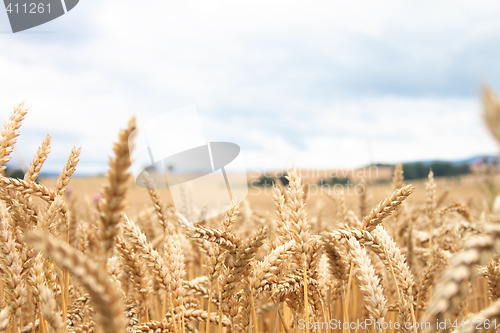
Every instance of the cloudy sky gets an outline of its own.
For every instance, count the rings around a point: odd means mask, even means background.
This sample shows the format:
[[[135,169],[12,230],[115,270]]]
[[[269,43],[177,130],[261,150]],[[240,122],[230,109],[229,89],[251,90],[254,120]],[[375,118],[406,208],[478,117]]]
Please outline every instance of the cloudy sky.
[[[249,169],[282,168],[295,164],[300,167],[351,167],[373,162],[393,162],[426,159],[455,159],[499,151],[482,124],[478,94],[483,82],[500,92],[500,2],[493,1],[260,1],[158,1],[82,0],[73,10],[52,22],[25,32],[11,34],[6,12],[0,9],[0,121],[6,120],[14,105],[24,100],[30,108],[15,154],[16,162],[27,164],[47,133],[53,137],[53,152],[46,165],[48,171],[60,170],[73,144],[83,148],[79,173],[103,172],[118,130],[135,114],[141,121],[189,105],[197,106],[208,139],[232,141],[240,145],[244,153],[240,159]]]

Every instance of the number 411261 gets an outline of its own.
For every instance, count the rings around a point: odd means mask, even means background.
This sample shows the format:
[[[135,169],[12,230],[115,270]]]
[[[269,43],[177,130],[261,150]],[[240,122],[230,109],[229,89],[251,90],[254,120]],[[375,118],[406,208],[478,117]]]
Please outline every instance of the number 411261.
[[[46,12],[49,13],[51,12],[51,5],[50,3],[44,4],[46,3],[25,3],[20,5],[19,3],[14,3],[16,4],[9,3],[6,8],[7,13],[12,14],[10,13],[18,14],[22,13],[23,14],[42,14]]]

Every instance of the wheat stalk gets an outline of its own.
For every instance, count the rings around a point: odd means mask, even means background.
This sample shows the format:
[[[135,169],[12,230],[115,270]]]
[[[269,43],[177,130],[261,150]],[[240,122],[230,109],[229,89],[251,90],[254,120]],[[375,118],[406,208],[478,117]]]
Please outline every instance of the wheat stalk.
[[[136,128],[135,122],[135,118],[131,118],[126,129],[120,131],[118,139],[113,148],[114,153],[114,157],[109,160],[109,169],[107,175],[108,184],[104,187],[104,200],[100,208],[100,221],[102,225],[101,232],[101,238],[104,251],[108,252],[113,248],[114,239],[118,233],[118,229],[121,219],[121,215],[126,207],[125,196],[128,182],[131,177],[128,169],[131,164],[129,145],[129,138]]]
[[[21,123],[27,113],[27,109],[24,108],[24,103],[20,103],[19,105],[15,107],[12,113],[7,121],[5,122],[4,127],[0,134],[0,175],[4,174],[6,168],[5,164],[10,161],[10,154],[12,153],[14,145],[20,133],[18,131],[21,125]]]
[[[362,222],[362,228],[369,230],[372,230],[394,211],[409,195],[413,192],[414,188],[412,185],[408,185],[396,190],[388,197],[383,201],[366,216],[364,218]]]
[[[51,138],[50,135],[47,135],[38,149],[36,154],[31,163],[27,171],[25,172],[24,177],[25,180],[30,180],[34,182],[38,177],[41,169],[51,150],[50,146],[51,142]]]
[[[121,294],[97,264],[72,247],[61,241],[53,238],[40,231],[31,231],[26,235],[26,239],[30,244],[56,263],[63,269],[67,270],[86,288],[90,295],[97,310],[98,317],[98,321],[104,332],[110,333],[119,332],[124,332],[126,326],[123,315],[124,311],[121,301]]]

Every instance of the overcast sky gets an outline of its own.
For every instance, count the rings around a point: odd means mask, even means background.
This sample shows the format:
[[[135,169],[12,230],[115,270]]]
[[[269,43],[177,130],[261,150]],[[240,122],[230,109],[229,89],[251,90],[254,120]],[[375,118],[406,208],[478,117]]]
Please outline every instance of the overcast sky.
[[[77,173],[104,172],[118,129],[125,126],[131,114],[143,119],[194,104],[202,119],[207,139],[232,141],[240,145],[244,154],[240,158],[249,170],[283,168],[291,166],[317,168],[358,166],[373,162],[393,162],[426,159],[457,159],[485,153],[496,153],[498,148],[483,126],[478,95],[483,82],[500,92],[500,1],[164,1],[82,0],[71,12],[49,23],[22,33],[12,34],[5,11],[0,10],[0,121],[5,121],[15,104],[23,100],[31,107],[16,149],[16,160],[27,164],[46,134],[52,134],[53,150],[45,171],[61,170],[72,145],[82,146],[81,163]]]

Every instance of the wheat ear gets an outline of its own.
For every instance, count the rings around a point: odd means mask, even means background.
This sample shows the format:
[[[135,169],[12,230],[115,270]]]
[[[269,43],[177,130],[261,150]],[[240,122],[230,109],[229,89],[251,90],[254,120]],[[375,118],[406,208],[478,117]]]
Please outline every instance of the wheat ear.
[[[426,184],[426,199],[425,203],[426,207],[426,213],[429,218],[433,218],[434,212],[436,208],[436,183],[434,178],[434,174],[432,170],[430,170],[428,176],[428,180]]]
[[[412,185],[407,185],[394,191],[391,195],[384,200],[365,217],[362,222],[362,228],[371,231],[396,209],[409,195],[413,192],[414,188]]]
[[[94,261],[86,257],[80,252],[69,245],[38,230],[34,230],[26,234],[26,241],[35,248],[43,253],[63,269],[67,270],[86,288],[90,295],[97,310],[98,317],[98,321],[104,332],[108,333],[125,332],[126,322],[123,316],[124,310],[121,301],[121,293],[114,284]]]
[[[403,187],[404,185],[404,172],[402,163],[400,162],[395,166],[393,174],[393,189],[396,190]]]
[[[165,256],[170,259],[167,262],[167,266],[171,275],[170,289],[172,304],[176,313],[179,313],[182,309],[183,304],[185,300],[185,291],[183,282],[184,282],[186,273],[185,268],[185,260],[180,239],[178,233],[175,233],[167,235],[165,245]]]
[[[486,270],[486,274],[485,274],[488,279],[488,288],[489,288],[488,292],[491,299],[495,301],[500,298],[500,265],[498,261],[494,260],[487,265]]]
[[[423,307],[427,301],[429,296],[436,277],[441,273],[446,266],[447,262],[447,258],[442,250],[437,248],[432,251],[432,257],[430,261],[421,275],[420,283],[418,288],[417,299],[419,306]]]
[[[230,251],[234,250],[241,245],[240,241],[233,233],[226,231],[222,231],[215,228],[207,227],[197,225],[192,228],[188,228],[188,235],[193,238],[198,239],[206,240],[211,242],[216,243],[225,249]]]
[[[292,239],[292,233],[288,225],[288,212],[286,204],[286,199],[285,194],[282,187],[275,185],[273,189],[273,194],[274,202],[276,209],[276,220],[275,218],[276,225],[276,229],[278,234],[278,238],[281,244],[284,244]]]
[[[113,146],[114,155],[109,162],[109,169],[107,175],[108,184],[104,188],[104,200],[100,208],[100,220],[102,225],[101,238],[104,250],[108,252],[112,249],[115,237],[118,233],[118,229],[122,214],[126,207],[125,196],[128,182],[131,176],[128,170],[131,164],[129,145],[129,138],[135,129],[135,118],[131,118],[126,129],[120,130],[118,140]]]
[[[460,203],[455,203],[436,211],[435,210],[435,215],[441,217],[447,214],[454,212],[460,215],[468,221],[470,222],[471,220],[470,210],[468,206],[464,204]]]
[[[119,253],[122,255],[125,266],[130,275],[131,280],[135,287],[135,289],[139,295],[139,306],[143,306],[147,311],[147,303],[149,295],[152,291],[152,282],[148,273],[146,269],[146,265],[141,261],[139,257],[127,243],[119,236],[118,236],[116,240],[116,247]]]
[[[281,272],[287,260],[288,256],[292,254],[291,249],[295,247],[295,240],[289,240],[289,241],[274,248],[268,253],[262,261],[257,262],[254,266],[253,273],[251,277],[251,286],[256,297],[260,293],[265,291],[269,292],[277,287],[280,279]]]
[[[3,174],[6,168],[5,164],[10,161],[10,155],[13,150],[14,144],[16,143],[16,139],[20,134],[18,130],[20,128],[22,120],[23,120],[28,110],[24,108],[24,103],[20,103],[19,105],[14,108],[14,110],[7,121],[5,122],[4,127],[0,134],[0,175],[4,175]]]
[[[51,138],[50,135],[47,135],[38,149],[36,154],[31,163],[28,169],[25,173],[24,178],[26,180],[36,181],[39,175],[41,169],[51,150],[50,146],[51,142]]]
[[[19,192],[25,197],[36,196],[40,198],[48,203],[50,203],[55,199],[57,195],[56,191],[36,182],[0,176],[0,186],[5,190],[14,190]]]
[[[380,284],[380,280],[375,271],[367,254],[365,249],[361,247],[358,241],[353,236],[347,240],[346,244],[356,268],[355,272],[359,282],[360,289],[362,290],[366,304],[366,308],[371,318],[377,322],[381,323],[384,319],[386,312],[387,312],[386,301],[383,290]]]
[[[153,247],[137,224],[125,216],[125,222],[123,226],[123,234],[126,241],[130,243],[135,250],[139,257],[143,259],[149,269],[150,269],[153,276],[162,288],[167,291],[171,291],[172,277],[172,272],[170,272],[168,267],[163,258]]]
[[[52,293],[49,288],[45,285],[41,285],[39,288],[39,293],[41,305],[41,309],[44,319],[46,319],[50,326],[53,328],[54,332],[64,332],[65,328],[61,315],[58,313],[56,301]]]
[[[56,185],[57,192],[59,195],[63,195],[72,176],[76,170],[76,167],[79,161],[78,158],[81,152],[81,148],[76,149],[76,147],[73,147],[66,163],[58,178]]]
[[[15,235],[12,227],[5,218],[0,224],[1,229],[0,232],[0,271],[2,272],[1,276],[6,299],[10,313],[14,316],[15,321],[19,319],[23,305],[26,301],[27,297],[25,281],[22,276],[23,267],[23,263],[21,259],[21,254],[18,248],[18,244],[15,240]]]

